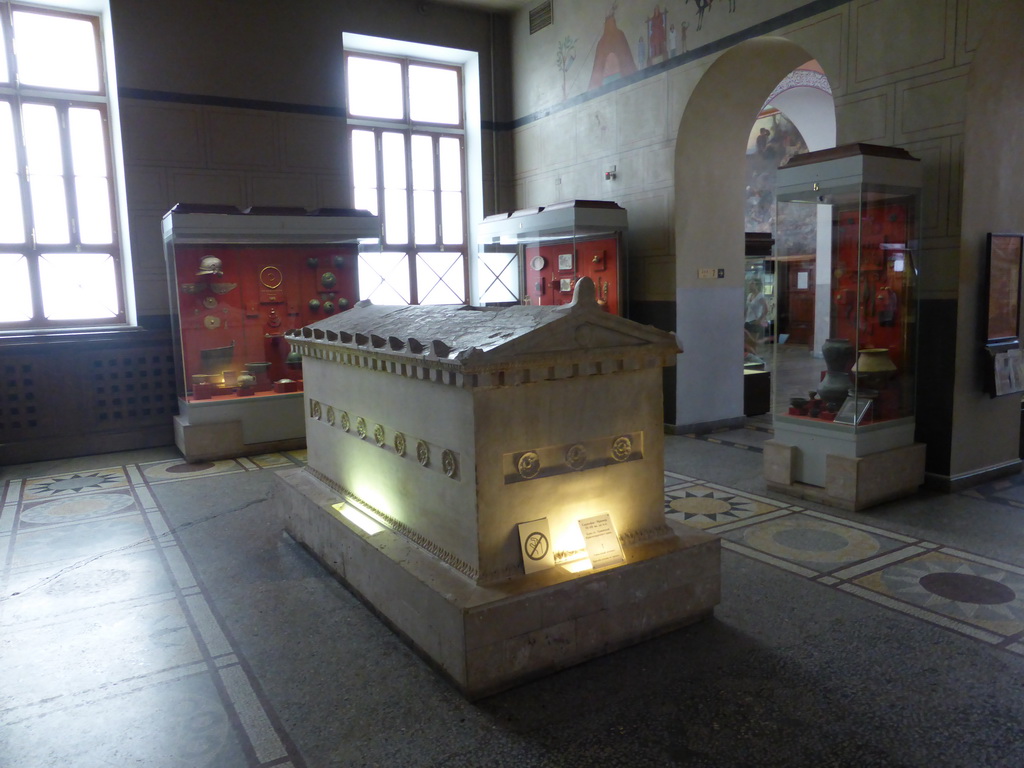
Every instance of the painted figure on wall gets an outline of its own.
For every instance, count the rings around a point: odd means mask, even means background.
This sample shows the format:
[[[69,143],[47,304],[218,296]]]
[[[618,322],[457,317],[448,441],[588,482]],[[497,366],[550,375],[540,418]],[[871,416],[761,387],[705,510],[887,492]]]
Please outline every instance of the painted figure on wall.
[[[658,61],[663,61],[666,57],[667,50],[666,46],[667,34],[667,11],[660,10],[656,5],[653,13],[646,21],[647,32],[648,64],[652,64]]]
[[[575,61],[576,53],[575,49],[576,39],[567,36],[558,43],[556,55],[556,64],[562,76],[563,99],[567,98],[567,84],[566,75],[569,69]]]
[[[782,113],[775,109],[768,109],[759,116],[752,128],[747,149],[747,173],[745,231],[754,232],[771,232],[775,230],[775,200],[774,193],[777,168],[794,155],[808,152],[807,146],[802,136],[790,120]],[[813,252],[814,216],[814,206],[794,206],[795,214],[801,215],[809,208],[810,220],[788,226],[787,233],[797,233],[798,249],[812,249],[797,252]],[[784,246],[781,242],[777,250],[780,254]]]
[[[697,7],[698,22],[696,28],[699,32],[702,28],[704,15],[707,10],[709,10],[712,4],[713,0],[694,0],[694,2]],[[687,4],[691,0],[686,0]]]
[[[589,84],[591,90],[614,80],[634,74],[638,70],[625,34],[617,26],[615,18],[616,4],[613,5],[605,20],[603,33],[597,44],[592,73]]]

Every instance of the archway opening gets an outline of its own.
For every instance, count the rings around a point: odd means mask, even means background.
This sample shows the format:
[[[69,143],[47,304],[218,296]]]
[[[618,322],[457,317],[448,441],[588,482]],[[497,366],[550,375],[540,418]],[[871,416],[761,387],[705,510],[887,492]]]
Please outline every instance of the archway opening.
[[[826,146],[835,142],[834,108],[830,97],[817,107],[791,94],[789,100],[782,96],[793,89],[775,90],[793,72],[813,58],[805,49],[785,39],[775,37],[750,40],[729,49],[710,66],[694,90],[683,113],[677,139],[675,163],[675,216],[677,333],[684,350],[678,361],[675,391],[675,428],[680,432],[742,424],[744,336],[739,330],[744,314],[746,176],[747,162],[746,149],[752,124],[773,96],[794,103],[786,109],[806,124],[802,109],[824,115]],[[807,131],[817,136],[817,129]]]

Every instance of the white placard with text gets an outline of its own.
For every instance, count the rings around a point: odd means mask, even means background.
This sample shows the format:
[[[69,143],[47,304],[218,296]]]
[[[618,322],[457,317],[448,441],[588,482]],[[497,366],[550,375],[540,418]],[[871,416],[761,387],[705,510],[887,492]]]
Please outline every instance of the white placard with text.
[[[601,568],[619,564],[625,561],[624,555],[610,515],[607,513],[579,520],[579,525],[585,541],[585,546],[593,568]]]

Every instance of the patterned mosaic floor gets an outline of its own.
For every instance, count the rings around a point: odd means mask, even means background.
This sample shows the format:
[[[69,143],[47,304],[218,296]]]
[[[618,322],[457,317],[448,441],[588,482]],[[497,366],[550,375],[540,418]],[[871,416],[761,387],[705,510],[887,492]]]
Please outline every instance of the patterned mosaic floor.
[[[304,765],[206,595],[151,489],[158,484],[301,464],[306,454],[299,452],[189,465],[180,460],[128,465],[9,481],[0,495],[0,639],[0,728],[10,735],[3,752],[17,762],[19,753],[34,754],[33,729],[82,736],[76,723],[100,716],[128,735],[118,749],[124,765],[292,767]],[[144,719],[159,711],[174,745],[133,741],[129,734],[149,731]],[[96,755],[74,753],[74,764],[106,764],[111,745],[102,745],[103,761],[90,762]],[[48,764],[62,763],[59,745]]]
[[[750,494],[667,471],[665,493],[667,516],[722,537],[724,548],[824,585],[1024,656],[1024,568],[937,544],[901,535],[776,500]]]
[[[161,485],[212,476],[269,470],[304,464],[305,451],[188,465],[177,459],[10,480],[0,495],[0,679],[0,726],[19,734],[27,723],[44,723],[48,729],[74,728],[76,710],[104,711],[126,729],[133,712],[165,711],[169,730],[190,747],[165,765],[293,767],[305,765],[197,576],[153,490]],[[677,473],[665,473],[665,511],[672,519],[720,535],[727,551],[773,566],[801,578],[1017,655],[1024,655],[1024,568]],[[1009,480],[1007,486],[988,487],[976,492],[1012,504],[1020,485]],[[48,669],[39,670],[40,648],[50,660]],[[123,707],[125,697],[139,702],[137,709]],[[96,646],[110,649],[97,658]]]

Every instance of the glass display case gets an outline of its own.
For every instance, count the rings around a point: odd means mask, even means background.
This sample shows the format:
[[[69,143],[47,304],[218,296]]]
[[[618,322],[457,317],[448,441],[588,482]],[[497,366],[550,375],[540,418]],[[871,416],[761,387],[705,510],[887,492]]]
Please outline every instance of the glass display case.
[[[826,488],[837,481],[831,456],[859,459],[914,446],[917,309],[916,290],[921,164],[902,149],[857,144],[795,156],[777,172],[777,236],[783,239],[785,222],[808,218],[793,215],[793,206],[817,206],[816,273],[828,282],[827,311],[817,313],[829,326],[814,333],[821,346],[802,359],[777,355],[773,367],[772,411],[776,445],[786,445],[794,451],[788,481]],[[921,471],[907,480],[912,491],[923,479],[923,449],[920,445]],[[858,482],[872,484],[872,477],[858,478]],[[890,498],[898,489],[886,488]]]
[[[527,303],[534,305],[559,305],[571,302],[576,281],[585,276],[594,280],[599,304],[612,314],[624,315],[625,281],[624,232],[628,229],[627,211],[612,201],[575,200],[487,217],[478,227],[478,275],[481,304]]]
[[[250,209],[243,213],[232,206],[177,205],[163,217],[163,239],[169,282],[179,415],[175,419],[175,441],[187,460],[194,461],[301,446],[304,441],[301,356],[292,353],[284,333],[343,310],[358,300],[357,262],[361,245],[379,238],[378,217],[355,210]]]

